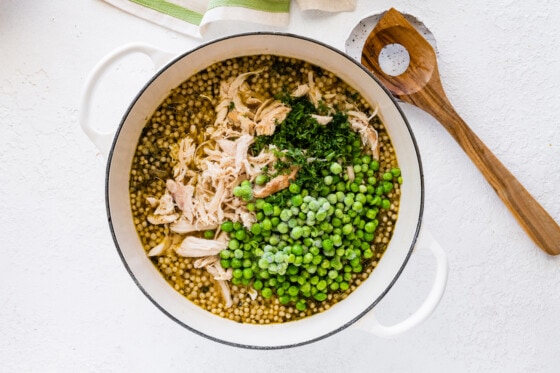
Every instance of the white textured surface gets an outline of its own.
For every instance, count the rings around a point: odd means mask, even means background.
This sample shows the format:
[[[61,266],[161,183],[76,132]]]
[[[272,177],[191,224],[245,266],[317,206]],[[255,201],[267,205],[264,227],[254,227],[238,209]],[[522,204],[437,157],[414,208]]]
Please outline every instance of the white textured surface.
[[[560,365],[560,257],[546,256],[530,241],[473,165],[436,121],[416,108],[403,106],[416,135],[422,153],[427,188],[425,221],[447,252],[450,262],[449,286],[439,307],[427,322],[399,338],[379,339],[351,329],[314,344],[285,351],[244,351],[212,342],[183,329],[158,311],[137,289],[120,262],[109,233],[104,210],[104,160],[77,125],[80,92],[88,72],[106,53],[128,42],[142,41],[180,52],[198,45],[199,41],[180,36],[119,11],[99,1],[27,1],[5,0],[0,2],[0,220],[2,256],[0,263],[0,360],[3,372],[44,371],[68,372],[81,371],[304,372],[557,372]],[[334,15],[317,13],[299,14],[296,4],[288,32],[309,36],[343,49],[347,34],[364,15],[393,6],[422,19],[437,38],[441,78],[451,101],[467,123],[554,217],[560,222],[560,122],[558,118],[560,82],[560,3],[553,1],[530,2],[513,0],[456,2],[363,0],[355,12]],[[417,251],[394,288],[378,307],[379,318],[388,324],[403,319],[423,301],[433,276],[433,261],[426,252]],[[145,60],[139,60],[139,65],[116,71],[111,89],[127,87],[122,94],[106,94],[99,104],[116,106],[111,114],[116,121],[133,93],[150,74]],[[235,32],[259,30],[262,26],[231,24],[212,25],[206,40]]]

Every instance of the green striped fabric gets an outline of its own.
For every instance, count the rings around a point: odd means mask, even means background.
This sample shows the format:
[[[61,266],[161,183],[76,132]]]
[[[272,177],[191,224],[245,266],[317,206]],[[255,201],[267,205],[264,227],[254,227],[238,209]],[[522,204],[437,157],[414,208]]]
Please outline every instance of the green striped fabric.
[[[208,9],[223,7],[239,7],[273,13],[288,13],[290,9],[290,0],[210,0],[208,3]],[[141,5],[159,12],[195,25],[200,25],[203,15],[171,2],[163,0],[128,0],[134,3]]]
[[[224,20],[244,21],[279,27],[283,27],[289,24],[290,5],[292,0],[102,0],[127,12],[160,25],[184,34],[200,38],[207,25],[213,22]],[[354,9],[357,0],[293,0],[299,9],[304,10],[314,9],[331,12],[350,11]]]
[[[210,9],[222,6],[234,6],[257,10],[262,11],[274,13],[289,12],[290,8],[290,0],[210,0],[208,5],[208,9]]]
[[[173,17],[187,22],[192,24],[199,25],[202,19],[203,15],[194,11],[185,8],[167,1],[161,0],[128,0],[130,1],[168,15]]]

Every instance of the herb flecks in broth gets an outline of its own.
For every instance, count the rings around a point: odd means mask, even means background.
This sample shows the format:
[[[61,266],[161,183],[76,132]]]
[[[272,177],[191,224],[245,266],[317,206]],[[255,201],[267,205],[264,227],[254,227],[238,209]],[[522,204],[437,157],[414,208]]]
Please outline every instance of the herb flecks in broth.
[[[131,170],[131,201],[136,226],[146,251],[162,274],[177,291],[210,312],[239,322],[264,323],[289,321],[323,311],[350,294],[371,272],[388,244],[398,210],[401,176],[390,140],[375,110],[351,88],[331,73],[295,59],[266,55],[239,58],[220,62],[199,73],[174,90],[150,119],[140,140]]]

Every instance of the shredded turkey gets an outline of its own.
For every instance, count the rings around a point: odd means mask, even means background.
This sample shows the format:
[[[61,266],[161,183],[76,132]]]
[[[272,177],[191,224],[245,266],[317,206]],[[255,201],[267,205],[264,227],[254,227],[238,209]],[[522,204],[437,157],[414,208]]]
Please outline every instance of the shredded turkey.
[[[218,280],[217,283],[219,286],[221,290],[222,295],[224,299],[226,308],[230,308],[233,304],[232,298],[231,297],[231,293],[229,288],[228,281],[222,280]]]
[[[354,181],[355,177],[354,169],[352,165],[349,165],[347,168],[347,172],[349,181],[352,182]]]
[[[313,117],[319,124],[324,125],[328,124],[329,123],[334,119],[332,118],[334,117],[330,116],[316,115],[314,114],[310,116]]]
[[[178,219],[180,215],[176,213],[172,213],[174,214],[164,215],[148,215],[147,220],[152,224],[157,225],[168,224],[173,222]]]
[[[195,268],[200,268],[204,267],[207,271],[216,281],[220,288],[225,303],[225,307],[228,308],[232,306],[233,304],[231,297],[231,294],[228,283],[232,278],[233,271],[230,267],[227,271],[221,266],[218,255],[199,258],[193,264]]]
[[[148,252],[148,256],[152,257],[153,256],[159,256],[163,254],[164,252],[164,243],[162,242],[154,247]]]
[[[253,289],[255,288],[250,288],[247,292],[249,295],[251,299],[251,300],[255,300],[257,298],[258,294],[257,290]]]
[[[308,72],[308,82],[305,84],[301,84],[290,94],[294,97],[302,97],[307,95],[314,106],[318,108],[320,103],[322,99],[322,94],[316,85],[314,79],[312,70]]]
[[[193,224],[188,222],[188,221],[183,214],[179,219],[170,224],[170,230],[176,233],[181,234],[185,234],[199,231],[212,230],[216,229],[218,226],[218,224],[209,224],[205,225],[199,224]]]
[[[227,243],[222,241],[205,239],[192,236],[189,236],[184,239],[180,245],[176,250],[176,254],[186,257],[202,257],[206,256],[215,255],[227,247]]]
[[[152,208],[156,208],[159,204],[159,199],[156,198],[152,196],[148,196],[150,197],[146,197],[146,201]]]
[[[167,252],[168,249],[172,246],[173,242],[173,237],[167,236],[159,243],[159,244],[150,249],[149,253],[148,251],[148,256],[152,257],[154,256],[158,256],[162,255]]]
[[[196,268],[202,268],[215,263],[215,262],[219,260],[219,258],[216,254],[212,256],[208,256],[200,258],[194,261],[193,266]]]
[[[181,140],[179,144],[177,164],[173,171],[174,177],[175,179],[180,181],[184,178],[188,171],[188,166],[190,165],[194,158],[196,148],[191,138],[187,137]]]
[[[159,215],[166,215],[173,214],[174,212],[174,202],[172,197],[169,193],[165,193],[159,200],[158,206],[156,210],[155,209],[154,214]]]
[[[253,194],[255,198],[264,198],[281,190],[289,187],[291,180],[295,180],[295,177],[299,168],[293,167],[289,174],[285,174],[279,175],[274,178],[266,183],[262,188],[255,189]]]
[[[356,111],[348,111],[348,119],[352,129],[360,134],[361,139],[364,146],[368,146],[371,151],[374,158],[379,160],[379,153],[378,134],[376,130],[369,124],[370,118],[367,117],[365,113]]]
[[[309,91],[309,85],[305,84],[300,84],[302,85],[298,85],[298,87],[293,91],[291,95],[294,97],[302,97],[306,95]]]
[[[322,99],[322,94],[321,92],[315,84],[312,71],[309,71],[308,76],[308,80],[309,90],[307,94],[310,100],[317,109]]]
[[[205,265],[206,268],[208,272],[212,275],[215,280],[222,280],[227,281],[231,280],[233,271],[233,269],[229,268],[226,270],[222,267],[219,261],[216,256],[216,260],[210,263]]]
[[[274,101],[270,102],[266,101],[258,110],[255,116],[255,120],[256,124],[255,126],[256,134],[260,136],[263,135],[270,136],[275,132],[276,126],[279,122],[280,123],[285,120],[286,117],[291,110],[289,107],[278,101]]]

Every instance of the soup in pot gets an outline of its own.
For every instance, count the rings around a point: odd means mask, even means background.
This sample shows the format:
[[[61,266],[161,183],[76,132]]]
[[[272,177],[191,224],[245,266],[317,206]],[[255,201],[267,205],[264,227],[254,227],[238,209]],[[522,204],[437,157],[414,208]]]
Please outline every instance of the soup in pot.
[[[374,103],[366,102],[359,93],[331,72],[301,60],[273,55],[252,55],[218,62],[199,72],[172,90],[145,125],[137,146],[130,173],[130,199],[135,227],[146,253],[170,286],[194,303],[211,313],[237,322],[258,324],[279,323],[302,318],[324,311],[345,298],[369,276],[386,249],[398,214],[402,179],[393,146]]]

